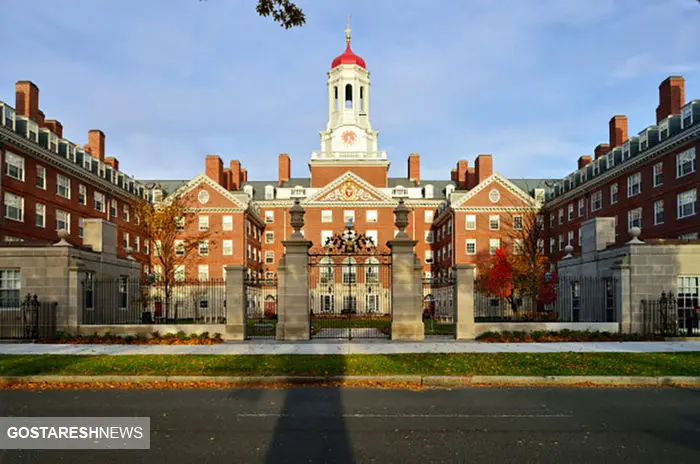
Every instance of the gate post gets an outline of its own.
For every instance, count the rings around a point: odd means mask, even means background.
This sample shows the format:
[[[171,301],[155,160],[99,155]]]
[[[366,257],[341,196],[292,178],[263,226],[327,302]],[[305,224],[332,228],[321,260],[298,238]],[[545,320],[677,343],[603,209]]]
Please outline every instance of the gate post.
[[[638,302],[631,301],[630,268],[629,261],[622,259],[615,262],[612,267],[614,281],[617,286],[616,292],[617,320],[619,324],[619,329],[620,333],[633,333],[642,328],[639,324],[635,324],[633,318],[634,304]],[[639,313],[636,317],[639,318]]]
[[[394,211],[395,217],[395,225],[399,230],[395,238],[387,242],[387,246],[392,250],[392,309],[391,340],[424,340],[424,327],[422,319],[422,308],[423,304],[420,262],[413,251],[417,241],[411,240],[405,230],[408,224],[409,210],[401,199],[398,206]]]
[[[246,292],[245,283],[246,267],[238,265],[228,265],[225,267],[226,273],[225,287],[226,293],[226,321],[224,338],[227,340],[242,340],[246,339],[247,311],[245,297]]]
[[[474,301],[474,291],[475,265],[471,264],[458,264],[454,266],[455,274],[456,297],[455,314],[455,338],[459,340],[474,339],[476,335],[475,326]]]
[[[308,251],[313,243],[304,238],[300,231],[304,224],[304,210],[297,198],[289,212],[291,217],[290,223],[294,230],[289,239],[282,242],[285,248],[285,252],[278,268],[278,283],[279,303],[276,336],[277,340],[310,340],[310,335],[308,273]]]

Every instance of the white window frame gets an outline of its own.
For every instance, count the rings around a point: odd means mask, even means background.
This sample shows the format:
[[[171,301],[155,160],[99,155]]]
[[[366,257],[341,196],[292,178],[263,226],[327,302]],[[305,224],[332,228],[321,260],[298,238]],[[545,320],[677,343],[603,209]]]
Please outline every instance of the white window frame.
[[[619,199],[619,188],[618,183],[615,183],[610,185],[610,204],[612,205],[617,203]]]
[[[99,192],[94,192],[94,209],[100,212],[105,213],[106,204],[105,203],[105,196],[103,193]]]
[[[476,230],[477,219],[476,215],[470,214],[469,214],[465,216],[465,230]]]
[[[84,205],[88,204],[87,203],[87,187],[83,184],[79,184],[79,194],[78,198],[79,204]]]
[[[521,238],[514,238],[513,241],[513,249],[512,251],[513,255],[518,255],[522,254],[523,248],[523,239]]]
[[[514,215],[513,218],[513,229],[518,231],[522,231],[524,227],[524,219],[523,215]]]
[[[434,211],[432,210],[427,210],[425,211],[424,212],[424,222],[427,223],[432,224],[432,223],[434,220]]]
[[[598,190],[598,191],[592,193],[591,196],[591,211],[594,212],[599,210],[602,209],[603,202],[602,199],[602,190]],[[597,208],[596,206],[597,203]]]
[[[4,303],[0,308],[1,309],[19,309],[22,292],[21,281],[21,270],[14,268],[0,268],[0,292],[4,295],[8,293],[16,294],[16,297],[12,298],[3,298],[3,300],[12,303]]]
[[[433,231],[431,230],[426,230],[424,233],[424,240],[426,244],[431,244],[434,242],[433,238]]]
[[[676,156],[676,177],[680,178],[695,172],[696,170],[696,157],[695,146],[689,149],[679,153]],[[683,168],[687,166],[687,171]]]
[[[233,255],[233,240],[231,239],[224,239],[222,242],[222,255],[226,256],[230,256]]]
[[[630,198],[635,196],[641,194],[641,173],[637,172],[628,176],[627,181],[627,197]]]
[[[332,223],[333,221],[333,211],[331,210],[322,210],[321,213],[321,222],[324,223]]]
[[[628,211],[628,231],[632,229],[632,227],[637,227],[642,228],[642,221],[643,217],[642,214],[643,212],[641,206]],[[638,218],[634,218],[636,217],[638,212]],[[638,221],[638,224],[635,222]]]
[[[36,202],[35,205],[35,226],[41,228],[45,228],[46,224],[46,204]],[[37,221],[38,218],[41,218],[41,222]]]
[[[333,235],[333,231],[331,230],[321,230],[321,246],[326,246],[327,239],[332,239]]]
[[[501,243],[500,238],[490,238],[489,241],[489,254],[491,255],[495,255],[496,251],[501,247]]]
[[[24,222],[24,197],[5,191],[4,194],[4,208],[3,214],[4,218],[19,222]],[[15,208],[17,211],[18,217],[9,216],[10,206],[8,206],[9,201],[12,201],[13,205],[12,208]],[[15,201],[17,204],[15,207]]]
[[[209,280],[209,265],[205,264],[199,264],[198,267],[198,280],[201,281],[205,281]]]
[[[9,151],[5,151],[5,174],[9,177],[24,182],[25,180],[25,158]],[[14,174],[13,171],[13,167],[14,169]]]
[[[697,189],[696,188],[677,194],[677,218],[680,219],[690,217],[695,215],[697,211]],[[688,212],[683,211],[683,207],[692,204],[692,208],[688,208]],[[693,200],[680,203],[685,200],[685,196]]]
[[[118,201],[115,199],[111,199],[110,204],[110,210],[109,214],[110,218],[116,218],[118,214]]]
[[[564,220],[564,210],[563,208],[559,208],[558,213],[558,222],[560,225],[563,224]]]
[[[65,214],[65,220],[63,221],[66,225],[65,229],[69,234],[70,232],[70,213],[67,211],[56,209],[56,229],[54,230],[59,230],[59,214],[61,213]]]
[[[367,210],[366,213],[366,222],[369,223],[377,223],[378,221],[378,211],[376,210]]]
[[[71,199],[71,179],[68,177],[57,173],[56,178],[56,195],[66,199]]]
[[[425,250],[424,255],[424,262],[427,264],[429,264],[433,262],[434,255],[432,250]]]
[[[176,282],[180,282],[185,280],[186,276],[186,268],[184,264],[178,264],[174,266],[174,279]]]
[[[574,205],[573,203],[569,203],[567,207],[567,213],[568,221],[572,221],[574,217]]]
[[[275,220],[274,215],[274,211],[272,210],[269,210],[265,211],[265,223],[274,223]]]
[[[465,242],[465,254],[468,255],[476,255],[477,251],[477,243],[476,239],[466,239]],[[473,249],[470,253],[470,245],[471,245]]]
[[[233,229],[233,216],[231,215],[226,215],[222,216],[222,230],[225,231],[232,231]]]
[[[209,229],[209,216],[207,215],[199,215],[198,218],[198,230],[201,231],[208,231]]]
[[[567,233],[567,245],[572,245],[572,244],[574,237],[574,232],[573,230],[569,230]]]
[[[354,225],[355,221],[355,210],[344,210],[343,213],[343,224],[347,224],[349,219],[351,218]]]
[[[124,205],[123,203],[123,220],[126,222],[130,222],[130,209],[129,205],[125,203]]]
[[[273,244],[274,242],[274,231],[265,231],[264,234],[265,238],[264,239],[266,244]]]
[[[35,186],[43,190],[46,190],[46,181],[47,181],[46,177],[47,173],[46,174],[46,169],[44,166],[37,164],[36,167],[36,177]],[[41,179],[41,183],[37,182]]]
[[[585,205],[585,201],[583,198],[579,198],[581,199],[578,199],[578,216],[581,217],[584,215]]]
[[[658,200],[653,203],[654,223],[654,225],[659,225],[664,223],[664,204],[663,200]],[[661,215],[660,221],[659,219],[659,215]]]
[[[377,246],[379,245],[378,232],[378,230],[368,230],[365,232],[365,236],[372,239],[372,245],[376,247]]]
[[[275,252],[273,251],[265,251],[265,264],[268,265],[274,265],[275,261]]]
[[[659,162],[653,165],[653,187],[655,188],[659,186],[663,185],[663,162]]]
[[[489,218],[489,230],[500,230],[500,215],[490,215]]]
[[[199,256],[209,256],[210,253],[209,242],[208,240],[199,240],[198,243],[198,252]]]

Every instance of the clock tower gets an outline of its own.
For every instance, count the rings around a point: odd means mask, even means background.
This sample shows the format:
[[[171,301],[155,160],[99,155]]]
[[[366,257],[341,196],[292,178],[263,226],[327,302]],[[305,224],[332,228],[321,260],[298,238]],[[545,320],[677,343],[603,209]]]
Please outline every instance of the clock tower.
[[[355,172],[377,187],[386,187],[389,163],[385,151],[379,151],[377,146],[378,132],[372,130],[369,117],[370,113],[370,85],[369,74],[364,59],[354,53],[351,48],[351,31],[349,21],[346,30],[346,50],[333,60],[327,79],[328,97],[328,121],[325,130],[320,133],[321,149],[313,152],[310,163],[312,187],[320,187],[346,171],[350,170]]]

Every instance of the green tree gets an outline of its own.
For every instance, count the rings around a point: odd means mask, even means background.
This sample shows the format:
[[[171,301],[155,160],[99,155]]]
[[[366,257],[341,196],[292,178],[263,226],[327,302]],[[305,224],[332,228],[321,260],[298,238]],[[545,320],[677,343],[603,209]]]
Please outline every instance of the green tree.
[[[306,19],[302,9],[297,6],[293,1],[287,0],[258,0],[256,8],[257,13],[263,17],[272,17],[272,19],[286,29],[294,27],[299,27],[305,24]]]

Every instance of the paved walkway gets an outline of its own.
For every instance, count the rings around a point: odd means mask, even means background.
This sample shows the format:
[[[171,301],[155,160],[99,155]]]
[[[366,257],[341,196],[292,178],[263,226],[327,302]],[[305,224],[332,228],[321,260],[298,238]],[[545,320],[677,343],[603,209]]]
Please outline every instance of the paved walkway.
[[[103,345],[37,344],[0,344],[0,354],[47,354],[114,355],[155,354],[164,355],[201,354],[232,355],[281,354],[375,354],[416,353],[497,353],[510,352],[533,353],[570,352],[683,352],[700,351],[700,341],[644,342],[537,343],[495,343],[461,342],[441,340],[427,340],[423,342],[391,342],[386,340],[342,341],[279,342],[263,340],[259,341],[235,342],[212,345]]]

